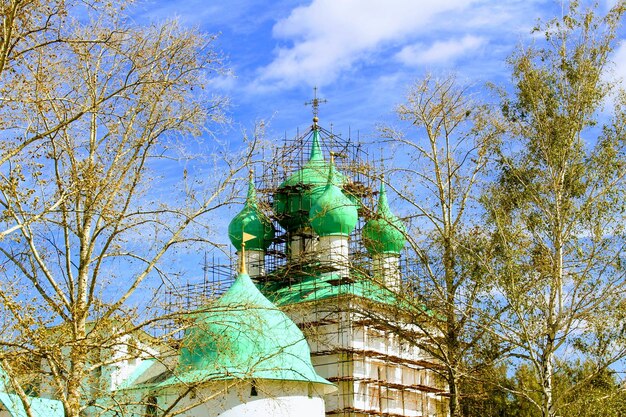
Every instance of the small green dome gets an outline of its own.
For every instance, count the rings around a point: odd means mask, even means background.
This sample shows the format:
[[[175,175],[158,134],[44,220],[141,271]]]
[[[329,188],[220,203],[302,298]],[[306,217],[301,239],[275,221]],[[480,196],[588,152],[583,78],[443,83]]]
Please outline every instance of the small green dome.
[[[328,236],[335,235],[348,236],[354,229],[358,220],[358,214],[356,204],[348,198],[332,180],[335,176],[335,168],[333,163],[331,162],[326,186],[323,192],[310,209],[309,219],[314,230],[319,236]]]
[[[275,233],[274,227],[269,219],[258,207],[255,188],[251,177],[249,184],[247,198],[244,207],[241,212],[236,215],[229,224],[228,230],[230,241],[237,250],[240,251],[244,232],[255,237],[246,241],[246,248],[249,250],[266,250],[273,240]]]
[[[406,228],[399,218],[392,213],[388,204],[384,182],[381,182],[377,213],[373,219],[369,220],[363,228],[362,233],[363,242],[367,250],[373,254],[379,254],[383,253],[398,254],[402,251],[406,243]]]
[[[321,195],[324,191],[324,187],[327,182],[327,175],[329,168],[329,163],[324,160],[323,154],[320,146],[319,131],[314,128],[312,138],[312,145],[309,159],[304,166],[286,179],[280,186],[274,197],[274,211],[277,216],[279,224],[289,231],[295,230],[309,225],[309,212],[313,204]],[[338,172],[332,181],[340,187],[345,181],[345,177]]]
[[[229,290],[204,312],[198,314],[194,326],[187,331],[182,342],[178,366],[173,377],[179,383],[195,383],[203,381],[233,379],[265,379],[319,383],[327,385],[332,389],[332,384],[317,374],[312,366],[309,347],[300,329],[281,311],[260,292],[246,273],[241,272]]]

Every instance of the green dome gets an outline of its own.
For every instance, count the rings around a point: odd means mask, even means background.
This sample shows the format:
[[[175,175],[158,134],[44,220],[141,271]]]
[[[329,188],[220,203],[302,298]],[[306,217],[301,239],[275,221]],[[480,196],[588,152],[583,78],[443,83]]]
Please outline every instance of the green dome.
[[[373,254],[379,254],[383,253],[398,254],[402,251],[406,243],[406,228],[399,218],[392,213],[388,204],[384,182],[381,182],[377,213],[374,218],[368,221],[364,227],[362,233],[363,242],[367,250]]]
[[[231,287],[207,311],[198,314],[195,325],[187,331],[183,340],[177,369],[172,383],[194,383],[203,381],[233,379],[265,379],[309,382],[332,385],[316,373],[311,363],[310,350],[302,332],[291,320],[264,296],[260,292],[246,273],[240,273]]]
[[[294,173],[283,182],[274,196],[274,211],[278,218],[279,224],[289,231],[295,230],[309,225],[309,212],[313,204],[321,195],[327,182],[327,174],[329,170],[329,163],[324,160],[323,154],[320,146],[319,131],[314,128],[310,157],[303,167]],[[337,172],[332,181],[340,187],[345,181],[345,177]]]
[[[354,229],[358,220],[357,206],[334,184],[332,180],[335,176],[335,171],[334,164],[331,162],[326,186],[322,194],[315,202],[311,208],[309,218],[314,231],[320,236],[328,236],[335,235],[348,236]]]
[[[228,229],[229,237],[231,242],[236,249],[240,252],[243,236],[243,232],[255,236],[246,242],[246,248],[249,250],[266,250],[269,246],[274,238],[275,232],[274,228],[270,220],[261,211],[258,207],[255,188],[252,179],[250,179],[246,202],[242,211],[235,216],[230,223]]]

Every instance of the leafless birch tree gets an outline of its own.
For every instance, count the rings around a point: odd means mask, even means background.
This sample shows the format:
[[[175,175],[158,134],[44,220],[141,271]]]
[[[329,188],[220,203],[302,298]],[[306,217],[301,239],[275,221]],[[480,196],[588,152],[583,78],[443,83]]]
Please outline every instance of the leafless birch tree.
[[[487,278],[489,250],[486,244],[486,235],[480,227],[480,212],[476,199],[485,180],[485,170],[495,142],[499,139],[502,129],[489,106],[478,101],[468,86],[462,86],[453,75],[439,80],[428,76],[411,88],[406,102],[396,109],[400,119],[411,124],[413,128],[406,133],[390,128],[383,129],[391,144],[401,149],[408,158],[396,162],[406,176],[406,187],[397,190],[401,200],[409,204],[413,226],[407,236],[417,263],[416,274],[405,278],[413,283],[422,297],[408,300],[420,311],[419,304],[424,304],[432,313],[417,315],[413,321],[427,337],[420,339],[405,334],[408,343],[419,343],[423,349],[443,364],[442,376],[450,388],[450,416],[461,416],[462,386],[472,375],[472,356],[482,349],[489,334],[486,330],[494,317],[486,314],[488,307],[483,296],[488,291]]]
[[[0,360],[9,374],[17,364],[30,362],[45,369],[55,397],[63,403],[66,416],[77,417],[97,401],[84,382],[110,360],[94,353],[113,348],[123,335],[139,333],[150,318],[144,310],[148,305],[146,285],[167,278],[169,255],[190,242],[209,242],[211,228],[206,221],[208,214],[228,202],[234,177],[246,166],[250,154],[208,154],[203,167],[210,167],[205,178],[183,168],[180,157],[214,146],[192,139],[208,132],[212,122],[221,121],[223,100],[204,91],[206,79],[223,70],[222,61],[212,45],[215,38],[182,28],[175,22],[145,27],[129,26],[121,11],[86,7],[79,21],[67,8],[72,2],[11,1],[3,3],[4,20],[0,72],[3,101],[0,108],[2,135],[0,139],[0,212],[3,234],[0,246],[0,302],[5,330],[0,338]],[[15,391],[24,398],[27,386],[20,384],[24,371],[12,373]]]

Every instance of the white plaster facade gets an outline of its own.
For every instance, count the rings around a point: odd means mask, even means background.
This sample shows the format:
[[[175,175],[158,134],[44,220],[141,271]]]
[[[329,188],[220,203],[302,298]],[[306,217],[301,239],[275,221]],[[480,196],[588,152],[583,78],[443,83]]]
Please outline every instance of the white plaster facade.
[[[312,361],[318,374],[337,385],[338,391],[325,396],[327,416],[355,417],[381,414],[412,417],[444,417],[448,416],[447,401],[447,387],[437,376],[433,369],[437,366],[436,362],[425,352],[413,345],[402,343],[398,337],[378,326],[358,311],[366,307],[358,305],[359,300],[346,298],[327,300],[289,308],[287,312],[294,321],[299,324],[305,333],[312,353]]]
[[[208,383],[199,388],[179,401],[174,410],[187,410],[178,415],[182,417],[291,417],[325,417],[325,407],[322,392],[315,388],[314,384],[302,382],[261,380],[254,382],[254,394],[252,388],[252,381],[240,381],[233,385],[231,381]],[[169,407],[173,401],[177,400],[183,387],[179,389],[170,388],[169,392],[158,396],[158,406],[163,409]]]

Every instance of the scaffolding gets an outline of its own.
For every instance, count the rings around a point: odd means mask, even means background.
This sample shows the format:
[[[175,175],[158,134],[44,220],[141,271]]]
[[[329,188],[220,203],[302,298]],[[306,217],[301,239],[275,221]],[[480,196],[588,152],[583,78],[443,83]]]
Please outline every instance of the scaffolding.
[[[314,126],[290,139],[285,136],[283,143],[272,150],[271,155],[262,155],[267,162],[255,178],[259,207],[277,228],[275,238],[265,253],[263,275],[253,277],[259,286],[272,296],[276,302],[302,329],[311,348],[312,360],[318,373],[338,386],[338,391],[325,397],[328,416],[352,417],[371,416],[447,416],[447,388],[436,376],[440,365],[417,347],[403,344],[384,323],[372,322],[364,312],[386,289],[374,283],[370,256],[364,246],[361,234],[364,224],[372,217],[384,163],[382,159],[374,160],[363,145],[349,134],[347,139],[317,125],[316,120]],[[348,239],[349,275],[337,275],[337,265],[321,264],[315,244],[317,238],[310,228],[287,230],[281,226],[274,210],[274,197],[286,178],[305,165],[311,152],[312,136],[316,129],[326,159],[332,151],[336,157],[335,166],[347,178],[342,189],[360,202],[358,223]],[[166,297],[171,309],[193,309],[205,304],[230,286],[233,278],[232,260],[226,263],[214,259],[205,261],[203,281],[167,291]],[[289,254],[289,247],[297,239],[310,245],[299,258]],[[404,260],[399,266],[399,273],[415,274],[418,268]],[[416,295],[423,289],[419,283],[407,290]],[[301,295],[297,302],[281,300],[280,294],[286,294],[291,299]],[[397,311],[391,311],[385,321],[398,320]],[[331,295],[321,297],[322,292]]]
[[[403,342],[388,325],[386,321],[399,320],[390,314],[387,320],[372,320],[366,313],[369,302],[361,306],[357,299],[345,296],[314,305],[302,306],[290,306],[287,311],[298,322],[306,336],[311,349],[313,363],[318,373],[338,386],[338,392],[326,396],[326,415],[346,417],[377,416],[448,416],[448,389],[438,373],[444,369],[437,361],[414,345]]]
[[[269,157],[263,154],[263,160],[272,162],[264,165],[261,172],[255,178],[259,200],[259,206],[275,225],[277,231],[275,239],[267,252],[265,263],[268,274],[267,280],[272,278],[271,272],[286,266],[288,258],[286,244],[290,236],[296,234],[306,238],[312,238],[311,231],[301,230],[289,233],[279,225],[279,220],[273,209],[273,197],[283,181],[305,164],[311,152],[313,128],[309,128],[303,133],[298,132],[294,138],[284,137],[282,145],[274,148]],[[357,198],[362,202],[359,212],[359,220],[355,229],[350,236],[350,258],[353,265],[367,265],[363,260],[368,256],[360,238],[360,233],[365,221],[371,217],[369,210],[373,205],[378,194],[375,183],[383,172],[376,169],[383,164],[373,162],[364,145],[350,136],[346,139],[320,126],[316,126],[320,136],[323,153],[328,157],[332,152],[335,156],[335,163],[337,170],[345,175],[349,180],[343,187],[344,191]]]
[[[188,313],[205,308],[228,289],[234,281],[234,257],[217,256],[213,254],[209,255],[205,252],[202,264],[202,278],[196,276],[184,282],[174,283],[162,287],[161,292],[157,298],[156,304],[165,320],[158,320],[152,330],[153,336],[165,336],[172,339],[171,343],[176,346],[184,335],[184,330],[191,324],[190,319],[192,318]]]
[[[290,259],[286,246],[296,233],[305,239],[314,239],[309,229],[288,232],[279,226],[278,219],[273,211],[273,198],[283,181],[305,164],[311,152],[313,128],[318,130],[324,154],[328,156],[332,152],[340,157],[334,160],[338,170],[348,178],[342,189],[360,200],[358,224],[349,237],[349,260],[350,276],[335,279],[317,280],[307,284],[307,291],[317,293],[316,282],[321,287],[328,284],[342,289],[336,296],[321,300],[281,306],[303,330],[311,347],[312,359],[318,373],[337,385],[339,391],[326,397],[327,416],[447,416],[447,388],[437,375],[440,367],[435,360],[413,346],[402,346],[397,337],[381,323],[372,323],[363,313],[368,306],[359,304],[359,297],[368,297],[367,291],[357,294],[352,288],[359,285],[358,280],[372,280],[371,259],[364,246],[361,234],[364,225],[372,216],[372,209],[375,205],[384,161],[374,160],[357,140],[345,139],[329,130],[315,126],[292,139],[285,138],[282,146],[275,149],[271,156],[272,164],[266,165],[257,180],[262,201],[261,206],[277,227],[277,236],[266,256],[266,275],[255,279],[261,283],[275,280],[282,281],[292,294],[302,290],[300,282],[311,276],[332,275],[334,268],[317,263],[316,251],[301,259]],[[416,265],[404,260],[400,266],[401,273],[416,275]],[[418,283],[408,291],[417,295],[425,285]],[[397,320],[393,313],[387,320]],[[371,287],[373,291],[379,291],[379,287]]]

